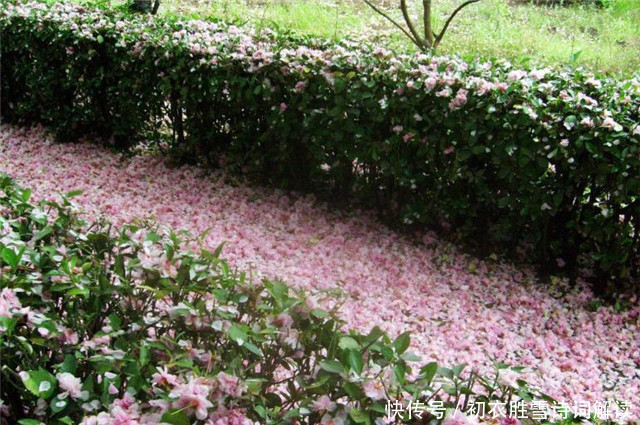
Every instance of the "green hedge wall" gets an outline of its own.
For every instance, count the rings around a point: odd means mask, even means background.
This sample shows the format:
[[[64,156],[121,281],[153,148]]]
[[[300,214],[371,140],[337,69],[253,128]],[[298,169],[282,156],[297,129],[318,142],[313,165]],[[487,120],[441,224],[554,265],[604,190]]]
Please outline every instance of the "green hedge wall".
[[[0,23],[2,62],[2,117],[13,122],[45,122],[67,140],[91,134],[125,149],[145,140],[186,160],[221,164],[267,183],[287,188],[323,192],[370,207],[399,222],[442,226],[464,234],[467,242],[510,253],[518,246],[528,247],[528,257],[551,271],[561,266],[565,270],[588,269],[600,290],[636,284],[638,272],[638,235],[640,175],[640,80],[617,81],[593,76],[582,71],[518,70],[506,62],[466,63],[456,59],[423,55],[398,55],[379,47],[301,38],[288,34],[202,21],[128,16],[70,5],[3,2]]]

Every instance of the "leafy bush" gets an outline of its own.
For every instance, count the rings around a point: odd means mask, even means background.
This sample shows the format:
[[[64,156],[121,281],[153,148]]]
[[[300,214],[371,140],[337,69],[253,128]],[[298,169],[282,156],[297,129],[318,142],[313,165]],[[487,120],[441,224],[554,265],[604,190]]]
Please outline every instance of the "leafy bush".
[[[252,29],[202,21],[135,17],[65,5],[3,3],[0,31],[2,38],[2,115],[11,121],[41,121],[57,129],[62,140],[95,133],[123,149],[145,140],[185,160],[220,164],[266,183],[289,188],[320,192],[378,209],[385,216],[400,223],[433,225],[456,230],[470,243],[507,253],[528,246],[527,256],[550,271],[586,269],[602,292],[638,282],[640,158],[640,80],[617,81],[597,78],[581,71],[517,70],[508,63],[469,63],[441,57],[397,55],[378,47],[345,42],[336,44],[264,30],[258,34]]]
[[[343,331],[344,325],[333,313],[317,307],[318,297],[293,292],[278,281],[250,282],[219,258],[219,248],[215,253],[199,247],[198,239],[185,234],[163,232],[146,222],[115,229],[108,223],[84,224],[66,196],[61,204],[53,202],[29,203],[30,190],[18,188],[6,175],[0,178],[0,345],[2,376],[0,411],[8,423],[84,424],[273,424],[296,423],[371,424],[386,416],[386,400],[420,401],[433,409],[423,417],[441,420],[447,409],[457,406],[469,412],[474,402],[507,402],[505,413],[516,415],[508,401],[552,400],[528,386],[517,369],[498,364],[495,377],[483,377],[459,365],[450,369],[430,363],[414,371],[410,365],[419,359],[409,351],[411,336],[405,332],[392,341],[376,327],[367,335]]]

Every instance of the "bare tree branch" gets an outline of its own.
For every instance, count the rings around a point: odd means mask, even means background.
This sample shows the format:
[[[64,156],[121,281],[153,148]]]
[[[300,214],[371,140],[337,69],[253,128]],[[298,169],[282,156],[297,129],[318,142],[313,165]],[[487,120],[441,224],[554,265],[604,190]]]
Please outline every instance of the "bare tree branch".
[[[418,46],[424,50],[425,49],[431,48],[431,46],[427,46],[426,43],[427,41],[421,38],[416,30],[410,17],[407,8],[406,0],[401,0],[400,4],[402,13],[406,23],[410,31],[413,35],[415,40],[419,41]]]
[[[386,13],[378,8],[368,0],[363,1],[369,6],[376,12],[385,18],[398,28],[415,44],[422,49],[421,43],[416,39],[404,28]]]
[[[431,23],[432,19],[431,14],[432,0],[423,0],[423,17],[424,35],[424,39],[427,40],[430,46],[433,46],[434,42],[435,34],[432,28]]]
[[[449,25],[453,19],[457,14],[459,12],[465,7],[469,5],[481,1],[479,0],[469,0],[464,3],[454,10],[454,12],[450,15],[441,31],[437,36],[434,42],[434,50],[438,46],[444,35]]]

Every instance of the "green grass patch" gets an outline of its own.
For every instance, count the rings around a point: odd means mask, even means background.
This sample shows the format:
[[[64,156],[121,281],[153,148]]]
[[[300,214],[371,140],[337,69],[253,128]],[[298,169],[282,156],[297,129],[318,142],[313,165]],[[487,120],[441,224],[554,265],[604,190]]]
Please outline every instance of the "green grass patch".
[[[592,6],[548,7],[509,4],[508,0],[484,0],[467,8],[454,20],[438,52],[449,55],[456,54],[466,59],[479,58],[483,59],[506,58],[515,63],[529,63],[535,66],[584,66],[596,72],[627,77],[640,70],[640,56],[634,53],[640,50],[640,2],[632,0],[610,0],[604,8]],[[259,27],[266,26],[291,29],[305,33],[336,39],[347,37],[379,41],[395,49],[413,51],[414,47],[392,25],[369,8],[364,2],[353,0],[347,2],[338,0],[311,1],[277,0],[224,0],[213,2],[170,0],[162,3],[161,14],[193,15],[200,17],[215,17],[226,20],[250,23]],[[448,15],[459,4],[461,0],[434,0],[435,28],[440,28]],[[401,15],[395,2],[385,0],[381,5],[400,21]],[[411,11],[419,23],[420,2],[414,1],[411,5]]]

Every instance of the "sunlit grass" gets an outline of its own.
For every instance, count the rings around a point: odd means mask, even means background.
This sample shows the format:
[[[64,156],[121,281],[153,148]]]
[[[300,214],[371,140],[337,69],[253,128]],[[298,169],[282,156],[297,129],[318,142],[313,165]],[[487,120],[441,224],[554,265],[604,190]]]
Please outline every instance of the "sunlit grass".
[[[640,72],[640,4],[640,0],[604,0],[609,6],[602,8],[594,6],[544,7],[527,4],[509,4],[508,0],[483,0],[464,9],[452,23],[439,49],[442,54],[455,54],[467,59],[478,58],[482,59],[505,58],[517,64],[529,63],[533,66],[584,66],[599,73],[627,76]],[[345,37],[379,41],[397,50],[412,51],[416,48],[391,24],[372,10],[361,0],[224,0],[208,1],[186,0],[163,0],[160,13],[220,18],[227,21],[248,22],[256,26],[268,26],[292,29],[303,33],[338,39]],[[449,15],[463,0],[433,0],[436,29],[440,28]],[[399,22],[403,22],[397,6],[400,0],[374,0],[388,11]],[[419,16],[421,1],[408,0],[417,23],[421,21]]]

